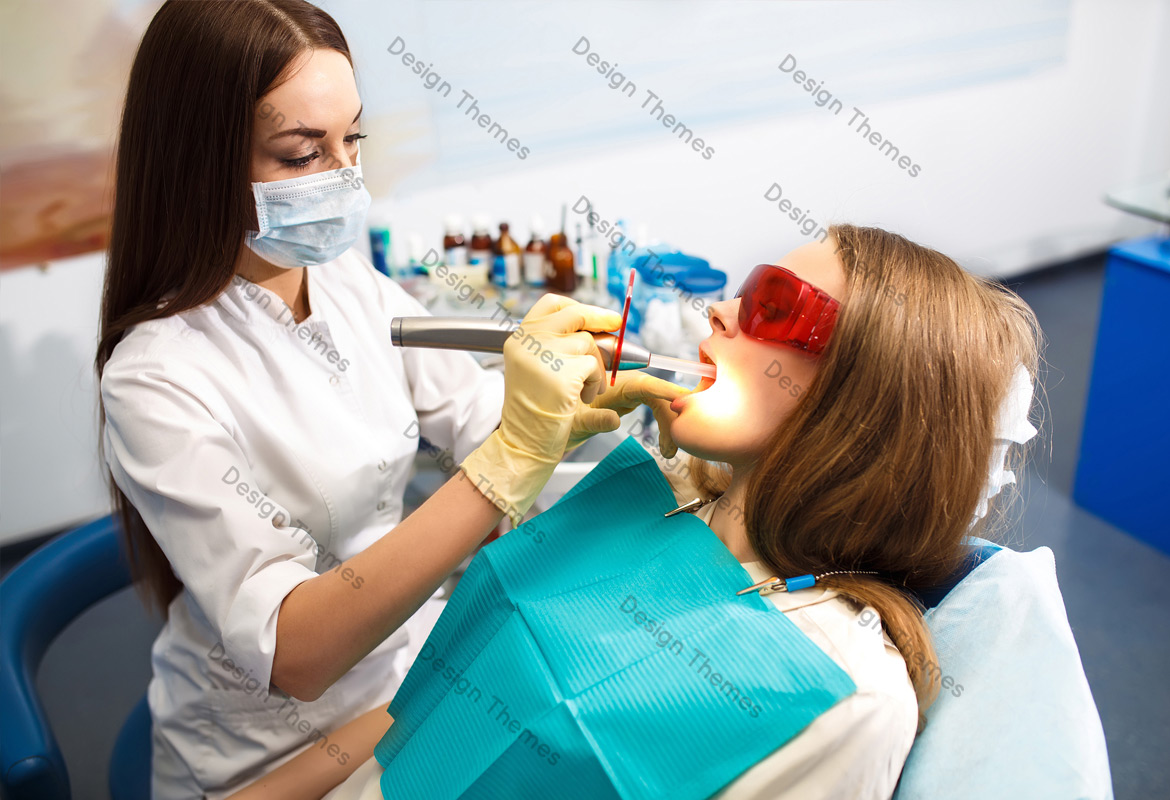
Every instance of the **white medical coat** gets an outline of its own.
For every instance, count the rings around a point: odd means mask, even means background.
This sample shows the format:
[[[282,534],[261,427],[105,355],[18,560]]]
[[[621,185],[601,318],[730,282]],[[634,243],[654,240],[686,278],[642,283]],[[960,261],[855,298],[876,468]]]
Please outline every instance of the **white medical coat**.
[[[422,435],[430,444],[429,455],[450,471],[495,428],[501,418],[503,375],[483,368],[466,352],[397,348],[390,345],[390,318],[428,312],[353,249],[330,263],[306,268],[310,316],[299,325],[277,294],[237,276],[221,296],[201,308],[137,325],[120,340],[105,368],[100,388],[106,411],[105,453],[115,481],[141,514],[185,588],[169,606],[169,618],[152,648],[153,676],[147,693],[154,723],[154,799],[228,795],[312,745],[342,760],[349,755],[329,747],[328,732],[377,705],[387,706],[402,678],[409,625],[391,635],[314,702],[300,702],[269,686],[280,602],[295,586],[357,554],[400,522],[404,492]],[[348,574],[355,596],[363,584],[396,579],[392,567],[383,574]],[[428,631],[418,630],[414,651]]]

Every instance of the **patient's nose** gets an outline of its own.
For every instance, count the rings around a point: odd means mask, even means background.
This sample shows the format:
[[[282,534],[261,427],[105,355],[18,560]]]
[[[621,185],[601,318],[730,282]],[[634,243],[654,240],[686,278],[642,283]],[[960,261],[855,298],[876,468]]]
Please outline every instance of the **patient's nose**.
[[[709,306],[709,321],[714,333],[726,336],[734,336],[738,331],[738,309],[741,298],[732,298],[732,299],[715,302]]]

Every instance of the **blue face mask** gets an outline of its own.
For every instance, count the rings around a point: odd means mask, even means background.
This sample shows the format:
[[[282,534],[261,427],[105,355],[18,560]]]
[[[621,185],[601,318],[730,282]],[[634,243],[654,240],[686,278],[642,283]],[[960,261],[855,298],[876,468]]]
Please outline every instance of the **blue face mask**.
[[[324,264],[340,256],[359,239],[372,198],[364,185],[359,159],[357,165],[286,180],[252,183],[259,231],[249,231],[246,241],[248,247],[268,262],[286,268]]]

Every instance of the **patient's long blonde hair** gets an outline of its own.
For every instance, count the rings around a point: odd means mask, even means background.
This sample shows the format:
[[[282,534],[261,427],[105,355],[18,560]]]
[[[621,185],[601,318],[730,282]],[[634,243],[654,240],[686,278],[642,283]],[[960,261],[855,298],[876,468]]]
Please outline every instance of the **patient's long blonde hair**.
[[[876,608],[887,632],[906,660],[921,716],[938,694],[939,668],[920,607],[909,592],[941,583],[958,567],[963,554],[962,545],[989,474],[998,411],[1019,363],[1035,378],[1042,344],[1034,313],[1017,295],[997,283],[966,272],[947,256],[881,229],[838,224],[830,228],[848,283],[832,338],[820,359],[818,373],[792,412],[775,431],[748,484],[744,516],[748,536],[758,555],[781,577],[837,570],[875,570],[881,575],[832,575],[821,582],[853,600]],[[715,498],[727,489],[731,473],[722,465],[693,458],[690,465],[700,490]],[[1008,465],[1018,467],[1025,454],[1013,444]],[[987,536],[991,513],[971,533]]]

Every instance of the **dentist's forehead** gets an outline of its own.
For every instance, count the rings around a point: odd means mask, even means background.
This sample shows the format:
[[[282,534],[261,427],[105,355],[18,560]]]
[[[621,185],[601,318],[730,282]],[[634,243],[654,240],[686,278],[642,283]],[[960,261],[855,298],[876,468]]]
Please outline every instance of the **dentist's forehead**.
[[[836,244],[831,237],[822,242],[818,240],[798,247],[774,262],[836,298],[844,297],[846,285],[844,271],[839,256],[835,253]]]
[[[321,128],[331,134],[350,127],[362,108],[352,68],[343,54],[331,49],[312,50],[297,57],[290,67],[291,77],[264,96],[257,105],[257,114],[266,118],[261,122],[276,126],[273,120],[277,113],[283,116],[283,127]]]

